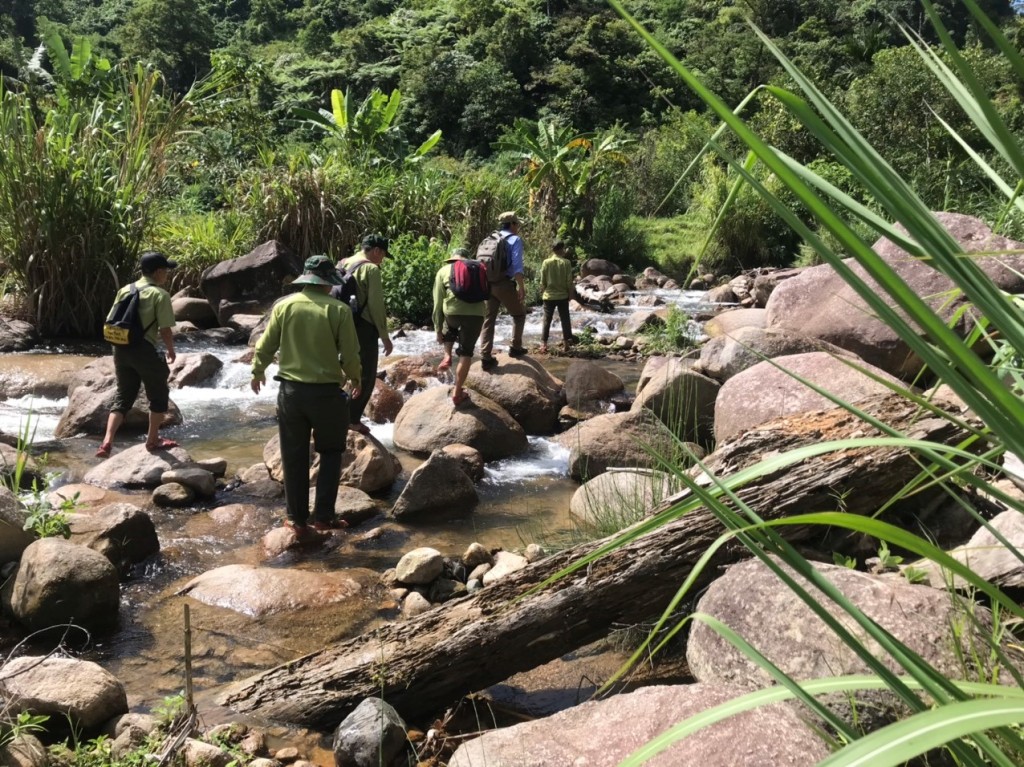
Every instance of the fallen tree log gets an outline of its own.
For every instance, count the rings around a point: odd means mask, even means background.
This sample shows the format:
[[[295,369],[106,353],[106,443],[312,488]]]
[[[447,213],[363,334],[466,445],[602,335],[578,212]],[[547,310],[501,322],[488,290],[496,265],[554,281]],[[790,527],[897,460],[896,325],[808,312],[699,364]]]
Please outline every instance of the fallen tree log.
[[[501,681],[517,672],[533,668],[603,636],[613,624],[635,624],[662,610],[710,543],[722,533],[721,525],[702,507],[613,552],[536,593],[526,594],[541,582],[609,540],[577,546],[549,557],[469,597],[445,604],[415,618],[388,625],[230,685],[218,701],[240,712],[326,729],[334,726],[365,698],[381,696],[407,718],[435,713],[464,695]],[[776,519],[802,512],[834,510],[841,496],[847,513],[872,514],[921,471],[913,456],[900,449],[861,448],[824,454],[751,482],[737,494],[764,519]],[[715,451],[706,463],[719,477],[747,467],[766,454],[836,439],[877,436],[879,432],[845,411],[838,409],[794,415],[768,424]],[[947,445],[961,441],[966,432],[940,418],[923,418],[914,404],[890,395],[859,404],[864,410],[913,437]],[[718,567],[750,556],[739,544],[724,545],[703,573],[697,590],[717,576]],[[781,529],[790,541],[805,538],[809,530],[795,527]],[[679,499],[677,495],[660,506],[661,511]]]

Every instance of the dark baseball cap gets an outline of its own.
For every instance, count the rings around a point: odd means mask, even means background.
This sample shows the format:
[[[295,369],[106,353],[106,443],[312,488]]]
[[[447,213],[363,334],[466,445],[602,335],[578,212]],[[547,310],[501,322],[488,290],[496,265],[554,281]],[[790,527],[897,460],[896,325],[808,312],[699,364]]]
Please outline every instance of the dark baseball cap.
[[[340,285],[343,281],[334,264],[327,255],[313,255],[304,262],[304,273],[294,280],[292,284],[328,285]]]
[[[389,249],[389,239],[380,234],[374,233],[365,235],[362,241],[361,247],[365,251],[369,250],[375,247],[381,248],[384,252],[386,257],[390,256]]]
[[[150,274],[160,269],[173,269],[178,266],[177,262],[170,260],[163,254],[157,251],[146,251],[140,256],[139,267],[142,273],[146,274]]]

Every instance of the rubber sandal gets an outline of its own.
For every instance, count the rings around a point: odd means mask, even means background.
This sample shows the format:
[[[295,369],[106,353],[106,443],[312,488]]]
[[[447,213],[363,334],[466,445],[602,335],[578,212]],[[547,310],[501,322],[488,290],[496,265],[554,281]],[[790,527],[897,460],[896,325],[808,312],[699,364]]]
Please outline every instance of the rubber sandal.
[[[95,456],[98,458],[107,458],[111,455],[112,445],[111,443],[102,443],[96,451]]]
[[[458,407],[468,401],[469,401],[470,397],[467,392],[463,391],[458,395],[452,395],[452,402],[454,407]]]
[[[437,372],[441,372],[448,371],[451,367],[451,360],[449,359],[447,360],[443,360],[438,364],[437,368]]]
[[[312,525],[312,530],[319,532],[331,532],[331,531],[347,529],[349,526],[347,522],[342,519],[336,518],[328,521],[315,521]]]
[[[362,435],[366,435],[370,434],[370,429],[362,423],[357,423],[353,424],[350,424],[348,428],[349,430],[357,433]]]
[[[159,438],[155,444],[151,445],[147,444],[145,448],[149,451],[153,451],[174,448],[179,446],[176,441],[164,438]]]

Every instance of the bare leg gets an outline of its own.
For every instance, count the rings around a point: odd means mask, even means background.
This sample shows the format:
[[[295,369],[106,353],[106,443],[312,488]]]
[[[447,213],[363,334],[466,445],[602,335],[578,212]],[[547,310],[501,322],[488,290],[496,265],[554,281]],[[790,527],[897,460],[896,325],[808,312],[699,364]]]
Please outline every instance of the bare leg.
[[[438,371],[448,370],[450,368],[452,359],[452,351],[454,342],[446,342],[443,344],[444,350],[444,355],[438,367]]]
[[[468,356],[460,356],[456,368],[455,383],[455,387],[453,395],[454,399],[459,400],[463,394],[464,388],[464,384],[468,376],[472,364],[473,358]]]
[[[107,423],[105,435],[102,444],[108,446],[112,444],[118,430],[123,423],[125,416],[119,412],[110,412]]]
[[[165,418],[166,413],[159,413],[149,412],[149,419],[146,443],[147,447],[156,445],[159,439],[159,429]]]

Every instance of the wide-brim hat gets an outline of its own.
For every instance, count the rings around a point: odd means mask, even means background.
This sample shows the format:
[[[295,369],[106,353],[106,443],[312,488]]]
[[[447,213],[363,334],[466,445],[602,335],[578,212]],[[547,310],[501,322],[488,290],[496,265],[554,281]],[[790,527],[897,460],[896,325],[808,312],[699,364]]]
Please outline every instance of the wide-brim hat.
[[[324,285],[333,286],[342,284],[343,279],[330,258],[325,255],[313,255],[305,261],[303,274],[296,278],[292,284]]]
[[[507,211],[500,214],[497,219],[499,224],[520,224],[521,222],[516,211]]]

